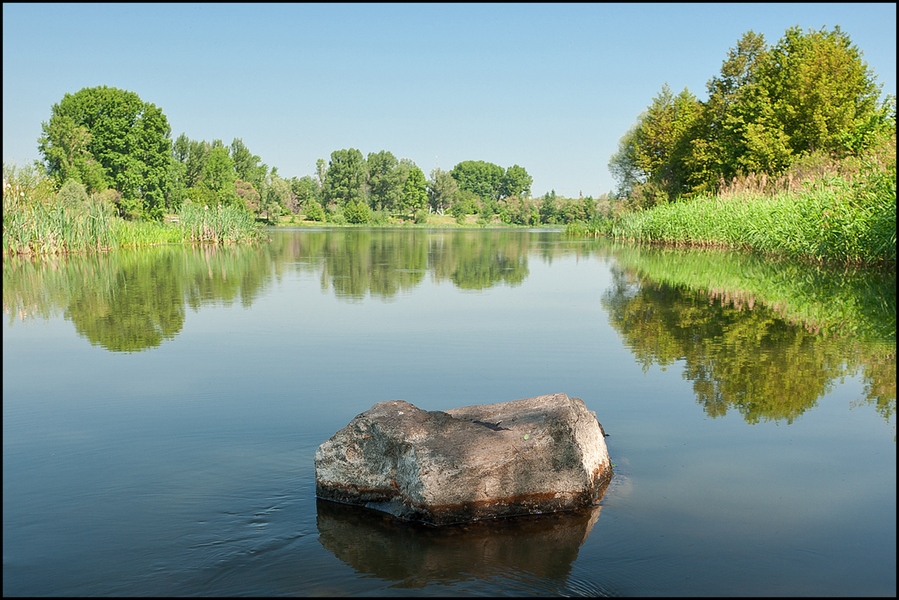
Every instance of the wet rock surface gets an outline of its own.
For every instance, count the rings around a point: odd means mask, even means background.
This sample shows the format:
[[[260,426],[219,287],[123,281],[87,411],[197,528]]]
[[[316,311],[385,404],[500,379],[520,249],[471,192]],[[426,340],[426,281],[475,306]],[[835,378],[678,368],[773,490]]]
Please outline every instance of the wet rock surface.
[[[316,493],[319,498],[381,510],[402,519],[440,525],[500,517],[564,511],[595,505],[613,475],[602,428],[596,417],[581,400],[561,393],[506,402],[462,407],[444,411],[426,411],[400,400],[380,402],[354,419],[318,448],[315,455]]]

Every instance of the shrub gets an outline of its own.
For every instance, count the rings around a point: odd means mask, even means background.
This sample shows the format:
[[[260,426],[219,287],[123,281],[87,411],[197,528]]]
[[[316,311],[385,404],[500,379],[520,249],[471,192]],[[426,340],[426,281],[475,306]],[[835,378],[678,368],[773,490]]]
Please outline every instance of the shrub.
[[[317,222],[324,222],[326,218],[325,212],[322,206],[318,202],[313,199],[309,199],[306,203],[305,210],[305,215],[307,219]]]
[[[88,201],[88,195],[84,185],[72,179],[68,179],[61,188],[58,193],[58,200],[64,205],[74,207],[80,206]]]
[[[344,216],[347,222],[353,224],[361,224],[368,223],[371,219],[371,211],[367,204],[360,201],[349,202],[344,209]]]

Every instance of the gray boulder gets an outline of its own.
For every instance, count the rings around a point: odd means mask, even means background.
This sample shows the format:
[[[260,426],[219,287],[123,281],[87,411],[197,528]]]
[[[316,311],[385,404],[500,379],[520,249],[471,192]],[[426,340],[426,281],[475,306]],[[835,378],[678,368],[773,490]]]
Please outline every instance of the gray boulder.
[[[424,411],[402,400],[380,402],[354,419],[318,448],[315,455],[316,493],[319,498],[381,510],[403,519],[439,525],[500,517],[571,510],[596,504],[613,474],[601,424],[581,400],[561,393],[500,403],[470,406],[443,411]]]

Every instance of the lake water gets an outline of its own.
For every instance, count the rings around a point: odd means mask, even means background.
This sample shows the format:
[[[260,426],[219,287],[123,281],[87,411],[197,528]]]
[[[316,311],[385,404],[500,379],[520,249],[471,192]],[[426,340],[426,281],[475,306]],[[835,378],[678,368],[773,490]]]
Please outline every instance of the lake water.
[[[669,251],[570,238],[552,231],[365,229],[273,230],[271,243],[255,248],[161,248],[88,257],[3,262],[3,595],[567,595],[896,595],[896,274],[816,267],[731,253]],[[313,455],[317,446],[377,401],[402,398],[428,411],[556,393],[582,398],[606,430],[615,475],[599,506],[584,512],[437,529],[396,522],[378,513],[315,500]]]

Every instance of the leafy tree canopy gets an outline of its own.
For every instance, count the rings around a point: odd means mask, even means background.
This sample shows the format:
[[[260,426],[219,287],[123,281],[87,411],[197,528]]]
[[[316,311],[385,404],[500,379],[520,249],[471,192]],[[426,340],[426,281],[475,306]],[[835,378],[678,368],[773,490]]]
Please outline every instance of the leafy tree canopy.
[[[328,202],[336,203],[339,207],[344,207],[351,203],[358,202],[364,200],[364,192],[363,187],[366,181],[366,169],[365,160],[362,154],[357,148],[336,150],[331,153],[331,158],[324,178],[323,195]]]
[[[169,169],[172,148],[169,123],[162,111],[153,104],[142,101],[136,93],[111,87],[99,86],[64,95],[63,99],[52,107],[50,120],[43,123],[39,145],[48,173],[60,185],[70,178],[86,185],[94,192],[110,186],[118,191],[125,203],[134,207],[139,213],[152,218],[161,218],[169,179]]]
[[[450,171],[450,175],[455,179],[458,184],[459,189],[474,192],[483,201],[496,200],[501,197],[501,188],[506,171],[498,165],[489,162],[468,160],[460,162]]]
[[[665,199],[692,193],[712,191],[721,183],[737,175],[752,173],[779,175],[804,156],[820,152],[837,158],[865,149],[885,135],[895,135],[895,100],[889,97],[878,107],[880,88],[858,49],[840,28],[804,31],[794,26],[772,47],[767,46],[763,37],[749,30],[728,53],[719,73],[708,82],[709,100],[701,103],[686,89],[675,97],[666,85],[622,139],[608,166],[619,183],[619,194],[650,196]]]

